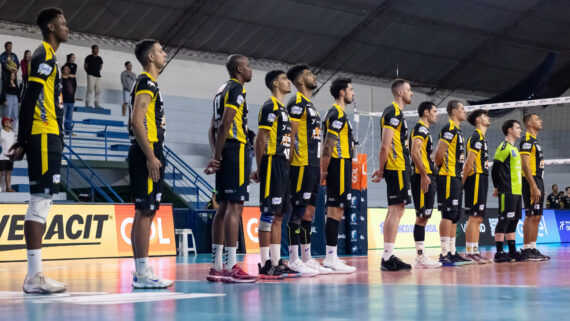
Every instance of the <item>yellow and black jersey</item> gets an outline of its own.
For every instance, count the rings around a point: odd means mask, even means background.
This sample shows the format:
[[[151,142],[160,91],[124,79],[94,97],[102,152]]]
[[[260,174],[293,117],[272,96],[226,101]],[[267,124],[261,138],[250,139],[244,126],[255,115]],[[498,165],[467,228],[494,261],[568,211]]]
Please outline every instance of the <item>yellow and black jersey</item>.
[[[46,42],[43,42],[34,52],[31,58],[28,79],[29,82],[36,82],[44,86],[35,104],[31,135],[42,134],[50,134],[61,135],[61,125],[63,117],[63,110],[59,105],[59,97],[61,89],[58,68],[55,53],[51,45]]]
[[[410,158],[408,142],[408,128],[403,114],[400,108],[396,102],[394,102],[384,110],[381,121],[381,137],[384,127],[394,131],[394,135],[392,141],[392,149],[385,166],[385,170],[396,170],[400,171],[408,169],[410,166]]]
[[[536,137],[531,134],[527,132],[523,138],[520,143],[520,154],[526,155],[530,155],[530,166],[532,175],[536,177],[543,178],[544,174],[544,157],[542,148]],[[524,170],[523,172],[523,178],[524,176]]]
[[[236,113],[232,122],[227,139],[231,140],[235,140],[245,144],[247,143],[248,131],[248,107],[246,101],[246,91],[237,79],[232,78],[218,89],[213,102],[214,126],[216,131],[217,130],[222,120],[222,118],[225,108],[235,109]]]
[[[292,121],[298,122],[298,130],[295,139],[294,149],[292,161],[292,166],[320,166],[321,124],[320,116],[311,101],[298,91],[296,96],[291,98],[287,104],[287,108],[291,122]]]
[[[435,167],[433,159],[433,143],[431,134],[428,127],[421,121],[418,121],[413,130],[411,136],[409,145],[411,146],[414,139],[422,139],[421,156],[422,162],[427,174],[431,174],[435,173]],[[414,173],[419,174],[419,170],[416,168],[414,163],[412,162]]]
[[[147,132],[147,136],[149,143],[163,143],[166,126],[166,121],[164,111],[164,104],[156,80],[151,75],[146,72],[142,72],[137,78],[131,92],[130,114],[132,114],[132,109],[137,95],[146,94],[150,96],[151,100],[147,108],[144,120],[145,127]],[[129,131],[131,143],[135,143],[136,139],[131,125],[130,116],[129,119]]]
[[[469,176],[477,174],[482,174],[489,175],[488,152],[487,143],[485,135],[478,129],[475,129],[475,132],[471,136],[468,141],[467,146],[467,158],[470,152],[476,153],[476,157],[474,162],[473,167],[468,175]]]
[[[464,155],[464,140],[462,132],[459,126],[458,126],[451,120],[448,121],[450,122],[441,129],[439,138],[440,142],[446,143],[448,147],[444,157],[444,161],[437,174],[441,175],[461,178],[465,156]]]
[[[278,99],[271,95],[271,98],[265,102],[259,112],[258,127],[260,129],[265,129],[269,131],[269,135],[265,152],[265,155],[270,155],[281,156],[288,160],[290,156],[291,129],[290,122],[287,111],[283,104]]]
[[[325,137],[326,137],[327,133],[331,133],[335,138],[335,144],[333,147],[332,157],[337,158],[350,159],[352,156],[352,150],[354,146],[352,127],[346,113],[343,108],[336,104],[334,104],[329,110],[326,115],[323,128]]]

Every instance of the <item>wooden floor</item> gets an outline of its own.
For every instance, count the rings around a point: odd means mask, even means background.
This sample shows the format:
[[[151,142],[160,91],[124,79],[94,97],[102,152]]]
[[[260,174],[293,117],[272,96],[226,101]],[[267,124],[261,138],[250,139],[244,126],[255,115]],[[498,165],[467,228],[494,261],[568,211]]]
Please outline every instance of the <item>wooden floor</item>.
[[[176,280],[175,285],[168,290],[134,291],[131,287],[131,275],[134,265],[131,259],[113,259],[50,261],[43,264],[45,274],[68,284],[69,293],[47,296],[22,294],[21,287],[27,263],[0,263],[0,320],[260,320],[307,320],[322,319],[333,320],[368,319],[405,320],[486,320],[507,319],[528,320],[567,319],[570,299],[570,243],[540,247],[541,251],[553,257],[550,262],[475,265],[428,270],[413,270],[409,272],[379,272],[380,251],[372,251],[365,257],[345,257],[346,262],[357,266],[357,273],[348,275],[330,275],[242,285],[210,283],[204,279],[210,264],[210,255],[152,258],[151,263],[162,276]],[[241,256],[246,271],[257,274],[258,255]],[[414,254],[412,249],[397,252],[405,260],[412,261]],[[428,249],[427,254],[435,258],[438,253],[436,249]]]

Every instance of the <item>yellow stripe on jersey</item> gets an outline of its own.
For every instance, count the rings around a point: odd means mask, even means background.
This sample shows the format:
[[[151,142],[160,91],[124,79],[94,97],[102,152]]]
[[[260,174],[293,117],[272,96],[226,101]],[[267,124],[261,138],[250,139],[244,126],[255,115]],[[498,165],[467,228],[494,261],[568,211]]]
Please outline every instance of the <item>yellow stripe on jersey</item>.
[[[399,170],[397,171],[405,170],[405,165],[406,167],[403,151],[404,146],[402,146],[402,134],[403,118],[395,129],[387,126],[387,127],[382,126],[382,129],[387,128],[393,130],[394,134],[392,140],[392,151],[391,151],[384,169],[391,170]],[[395,116],[399,116],[401,113],[399,105],[395,102],[391,102],[395,110]],[[382,125],[384,122],[382,120]]]
[[[291,121],[298,121],[299,124],[297,133],[296,140],[298,147],[298,152],[293,154],[292,165],[297,166],[303,166],[308,165],[308,155],[309,153],[308,140],[307,113],[307,108],[305,108],[302,115],[300,119],[296,119],[290,117]],[[303,98],[307,101],[310,101],[301,93],[297,91],[296,102],[297,104],[302,102]]]
[[[245,100],[238,106],[233,105],[228,103],[228,100],[230,91],[228,90],[224,97],[224,108],[230,108],[236,110],[236,114],[231,124],[229,132],[228,137],[236,140],[244,144],[247,143],[247,133],[244,132],[243,123],[243,115]],[[242,94],[245,94],[246,92],[245,88],[242,88]],[[235,81],[235,82],[239,83],[237,79],[232,78],[231,80]]]
[[[264,198],[266,198],[269,196],[270,192],[271,172],[272,166],[272,155],[269,155],[267,158],[267,165],[266,180],[266,184],[265,189]]]
[[[478,201],[478,195],[479,183],[479,179],[480,175],[479,174],[475,174],[475,181],[474,194],[473,205],[476,205]]]
[[[299,192],[301,190],[302,186],[303,178],[304,174],[304,170],[305,166],[301,166],[300,168],[299,166],[299,172],[297,184],[296,188],[296,192]]]
[[[29,80],[33,79],[38,83],[43,84],[43,88],[35,105],[34,118],[31,135],[40,134],[53,134],[60,135],[60,129],[56,113],[56,104],[60,104],[55,98],[55,86],[58,70],[56,65],[52,70],[46,81],[41,80],[40,78],[30,77]],[[45,62],[54,59],[52,47],[47,42],[42,42],[45,50]]]
[[[458,140],[458,134],[455,134],[451,142],[451,143],[443,139],[438,140],[447,144],[448,146],[445,159],[443,164],[440,169],[439,175],[443,175],[455,177],[456,175],[456,155]],[[454,130],[456,126],[457,127],[452,120],[449,120],[450,126],[450,131]]]
[[[348,118],[341,129],[337,134],[337,132],[329,130],[332,134],[336,134],[338,138],[337,144],[333,148],[333,152],[332,157],[335,158],[344,158],[342,159],[350,158],[350,144],[348,134],[349,132],[348,127]],[[335,104],[333,106],[337,109],[338,113],[338,119],[340,119],[346,115],[344,111],[339,105]]]
[[[243,185],[245,180],[244,176],[245,170],[245,144],[240,144],[239,157],[239,186],[241,186]]]
[[[147,94],[151,96],[152,99],[154,95],[154,93],[152,91],[148,90],[140,90],[135,93],[135,96],[141,94]]]
[[[525,154],[530,156],[530,161],[529,159],[531,172],[533,176],[536,176],[537,170],[536,152],[536,147],[534,143],[533,142],[532,147],[530,152],[524,151],[520,151],[521,155]],[[529,141],[532,138],[536,139],[537,138],[527,132],[525,135],[525,141]],[[524,178],[525,177],[524,170],[522,174]]]
[[[151,143],[158,142],[158,132],[156,123],[155,106],[156,101],[156,97],[153,97],[151,101],[147,107],[146,116],[146,125],[148,140]]]
[[[45,80],[42,79],[37,77],[30,77],[29,76],[28,81],[37,82],[43,85],[45,85]]]
[[[47,172],[49,167],[48,156],[48,138],[47,134],[41,134],[41,157],[42,171],[42,175],[46,173]]]
[[[344,184],[345,180],[345,163],[344,165],[345,160],[346,159],[342,158],[340,160],[340,189],[339,193],[341,196],[344,192],[345,188]]]

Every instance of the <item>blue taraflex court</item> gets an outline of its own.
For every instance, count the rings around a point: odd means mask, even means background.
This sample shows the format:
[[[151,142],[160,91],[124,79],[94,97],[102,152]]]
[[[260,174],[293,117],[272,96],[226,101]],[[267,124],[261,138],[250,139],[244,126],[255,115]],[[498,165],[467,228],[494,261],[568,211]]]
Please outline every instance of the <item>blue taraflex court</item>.
[[[57,295],[26,295],[20,290],[27,263],[4,263],[0,265],[0,314],[1,320],[192,320],[363,320],[367,319],[406,320],[566,320],[570,298],[570,277],[566,271],[570,260],[570,244],[539,246],[542,252],[553,257],[547,262],[476,265],[429,270],[414,270],[410,272],[379,272],[380,251],[371,251],[368,256],[345,258],[348,263],[358,267],[357,273],[348,275],[334,275],[247,284],[233,284],[211,283],[205,280],[210,263],[210,255],[152,258],[152,264],[160,275],[177,280],[169,290],[135,291],[131,288],[131,271],[134,267],[131,259],[103,259],[52,261],[44,262],[44,273],[68,284],[69,293]],[[256,274],[257,255],[251,254],[242,257],[245,270]],[[413,260],[413,250],[399,250],[404,260]],[[428,249],[427,254],[434,257],[438,254],[436,249]]]

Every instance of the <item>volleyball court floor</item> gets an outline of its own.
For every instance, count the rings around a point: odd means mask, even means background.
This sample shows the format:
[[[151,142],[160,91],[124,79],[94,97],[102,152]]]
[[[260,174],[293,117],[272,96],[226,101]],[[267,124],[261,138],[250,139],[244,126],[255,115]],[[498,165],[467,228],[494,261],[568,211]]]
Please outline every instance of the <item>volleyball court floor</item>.
[[[69,293],[54,295],[26,295],[20,290],[26,269],[26,262],[0,263],[0,320],[138,320],[249,320],[359,320],[374,319],[397,320],[528,320],[567,319],[570,299],[570,276],[568,272],[570,261],[570,244],[538,246],[542,252],[553,257],[551,261],[534,263],[527,262],[449,267],[433,270],[413,270],[409,272],[379,272],[381,251],[370,251],[368,256],[342,258],[359,269],[355,274],[319,276],[311,278],[286,279],[282,281],[262,281],[252,284],[233,284],[211,283],[204,280],[210,265],[210,255],[152,258],[151,263],[160,275],[176,280],[173,287],[166,290],[132,290],[131,285],[131,272],[134,267],[132,259],[104,259],[49,261],[43,263],[44,273],[67,284]],[[257,274],[258,255],[250,254],[241,257],[248,272]],[[411,249],[396,251],[405,260],[412,262],[415,252]],[[428,255],[435,258],[438,254],[435,248],[426,250]]]

